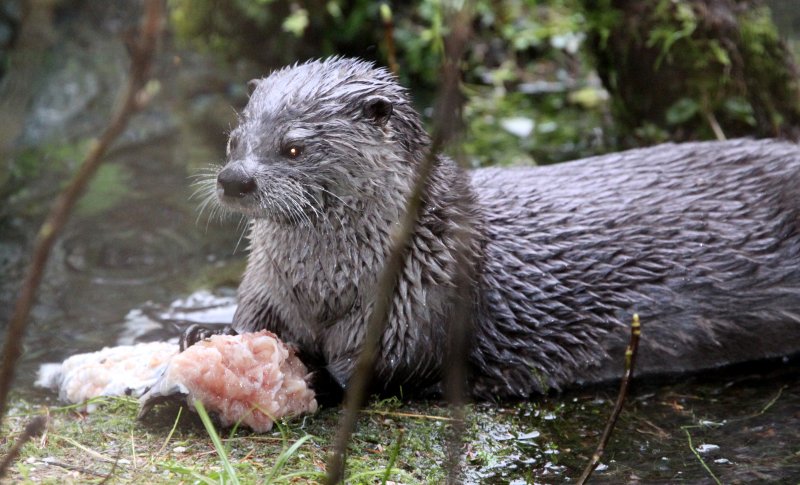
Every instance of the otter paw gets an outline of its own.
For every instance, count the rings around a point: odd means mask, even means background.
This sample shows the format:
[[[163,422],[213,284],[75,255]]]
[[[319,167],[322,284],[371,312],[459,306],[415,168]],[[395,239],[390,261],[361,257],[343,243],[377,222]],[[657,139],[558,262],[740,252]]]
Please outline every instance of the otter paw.
[[[218,325],[213,325],[192,324],[184,329],[179,338],[180,353],[182,352],[196,343],[209,338],[215,335],[228,335],[230,336],[237,335],[237,332],[229,325],[222,326]]]

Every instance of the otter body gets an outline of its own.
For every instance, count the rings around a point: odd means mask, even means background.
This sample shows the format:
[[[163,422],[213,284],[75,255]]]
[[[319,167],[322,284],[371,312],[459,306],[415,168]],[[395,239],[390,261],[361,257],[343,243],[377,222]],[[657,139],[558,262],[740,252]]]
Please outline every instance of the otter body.
[[[736,140],[728,142],[669,144],[539,168],[478,170],[472,175],[488,241],[484,254],[486,266],[481,279],[485,307],[479,318],[472,357],[482,378],[476,391],[485,394],[511,392],[517,396],[573,383],[602,381],[620,376],[632,313],[640,313],[643,325],[636,375],[678,373],[713,368],[732,363],[791,354],[800,351],[800,149],[794,144],[771,141]],[[544,378],[539,382],[530,380],[530,368]]]
[[[782,141],[736,141],[657,146],[547,167],[464,171],[446,157],[438,158],[395,292],[375,371],[377,388],[404,387],[404,393],[437,385],[444,372],[447,334],[459,315],[467,314],[469,380],[473,395],[480,398],[517,398],[573,384],[596,382],[619,376],[633,312],[641,314],[643,329],[637,375],[694,371],[744,361],[800,352],[800,149]],[[210,183],[223,206],[251,216],[250,254],[232,327],[239,332],[268,329],[299,348],[304,359],[345,387],[353,369],[372,306],[376,281],[389,250],[391,235],[401,216],[417,168],[430,142],[405,92],[386,71],[361,61],[336,58],[289,67],[259,81],[237,128],[231,133],[227,163]]]

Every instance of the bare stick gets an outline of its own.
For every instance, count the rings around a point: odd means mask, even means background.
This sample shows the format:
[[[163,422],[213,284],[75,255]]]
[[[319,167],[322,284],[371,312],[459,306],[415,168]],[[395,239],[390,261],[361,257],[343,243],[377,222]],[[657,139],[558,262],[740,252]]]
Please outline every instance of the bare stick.
[[[387,64],[394,75],[399,75],[399,66],[396,57],[396,51],[394,41],[394,29],[393,14],[388,2],[385,2],[380,4],[380,14],[384,29],[384,37],[386,44],[386,50]]]
[[[471,278],[466,272],[471,263],[466,260],[467,255],[461,253],[456,255],[458,272],[455,283],[459,289],[451,324],[448,329],[448,336],[446,354],[445,395],[450,405],[452,421],[447,434],[445,465],[447,472],[446,484],[453,485],[462,483],[461,453],[465,428],[465,397],[466,393],[468,342],[472,328],[470,324],[471,294]],[[461,57],[461,51],[466,44],[470,34],[470,24],[473,17],[472,5],[468,4],[450,19],[451,32],[445,44],[446,54],[446,62],[451,63],[457,62]],[[456,234],[456,247],[467,247],[466,230]],[[451,75],[460,73],[456,66],[447,66],[445,73]],[[457,80],[449,80],[445,77],[444,86],[458,86]],[[462,168],[466,168],[461,152],[456,158]],[[454,106],[460,106],[460,100],[458,98],[447,101]],[[457,90],[453,89],[445,96],[460,96]],[[450,128],[457,130],[462,126],[451,122]]]
[[[709,110],[704,113],[709,125],[714,133],[717,140],[722,141],[727,139],[720,125],[713,112]]]
[[[372,376],[372,371],[380,340],[385,328],[397,280],[400,273],[422,204],[422,198],[427,189],[428,180],[436,162],[438,153],[449,139],[457,125],[455,121],[460,103],[460,94],[458,89],[460,74],[458,62],[466,44],[466,33],[456,28],[451,36],[452,46],[444,66],[441,93],[433,135],[428,152],[417,170],[416,178],[406,205],[406,210],[393,239],[390,252],[376,286],[374,307],[367,323],[366,332],[360,353],[346,393],[344,412],[334,443],[334,449],[328,460],[326,483],[331,485],[341,482],[344,476],[344,464],[347,445],[355,428],[360,409],[364,402]]]
[[[452,420],[446,435],[445,466],[447,473],[446,485],[454,485],[462,483],[461,453],[464,433],[466,427],[465,398],[467,355],[467,343],[471,328],[468,321],[471,305],[466,300],[470,295],[466,284],[469,280],[461,274],[457,285],[461,294],[454,311],[452,326],[448,329],[447,356],[445,360],[448,364],[445,375],[445,395],[450,406],[450,416]],[[461,268],[466,268],[467,264],[461,264]]]
[[[88,468],[75,465],[67,463],[57,461],[54,459],[49,458],[45,458],[40,461],[47,465],[62,468],[66,470],[74,471],[86,475],[90,475],[101,478],[107,476],[102,473],[97,471],[92,470]]]
[[[122,99],[100,139],[93,143],[85,160],[66,188],[59,195],[37,235],[32,260],[26,274],[7,329],[0,369],[0,426],[5,412],[8,396],[14,376],[15,365],[20,356],[28,317],[51,250],[58,235],[64,226],[73,207],[101,163],[103,156],[111,144],[123,131],[131,115],[143,106],[147,96],[143,89],[148,81],[153,56],[162,27],[162,0],[147,0],[139,40],[131,47],[131,70]]]
[[[579,485],[585,484],[590,477],[597,466],[604,453],[612,432],[615,426],[627,395],[630,381],[632,377],[640,338],[641,328],[638,314],[634,314],[632,319],[630,340],[625,352],[625,367],[618,396],[615,405],[607,423],[597,447],[590,461],[585,468],[577,483]]]
[[[38,416],[30,420],[12,448],[0,463],[0,478],[4,477],[8,468],[18,455],[23,445],[29,441],[30,439],[43,433],[47,424],[47,418],[44,416]]]

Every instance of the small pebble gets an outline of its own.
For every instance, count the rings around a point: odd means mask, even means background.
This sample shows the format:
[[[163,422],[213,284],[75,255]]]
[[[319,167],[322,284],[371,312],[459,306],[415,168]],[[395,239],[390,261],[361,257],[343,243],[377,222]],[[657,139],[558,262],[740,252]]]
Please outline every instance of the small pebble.
[[[527,440],[534,439],[539,437],[541,433],[537,430],[536,430],[526,433],[519,434],[517,437],[518,440]]]
[[[704,454],[714,452],[719,450],[721,448],[717,445],[713,444],[700,444],[696,449],[699,453]]]

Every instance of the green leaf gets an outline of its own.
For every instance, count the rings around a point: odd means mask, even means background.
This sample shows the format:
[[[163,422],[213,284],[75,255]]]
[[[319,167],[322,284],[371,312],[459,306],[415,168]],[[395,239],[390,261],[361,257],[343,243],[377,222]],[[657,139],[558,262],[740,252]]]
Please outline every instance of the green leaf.
[[[675,102],[666,112],[665,116],[668,124],[673,125],[681,124],[686,122],[698,114],[700,107],[699,103],[693,99],[684,97]]]
[[[723,107],[724,111],[729,114],[732,118],[745,123],[751,126],[755,126],[757,124],[752,106],[749,101],[741,97],[734,97],[724,100]]]
[[[284,31],[291,33],[297,37],[301,37],[309,24],[309,17],[307,9],[300,8],[290,14],[284,21],[282,27]]]

